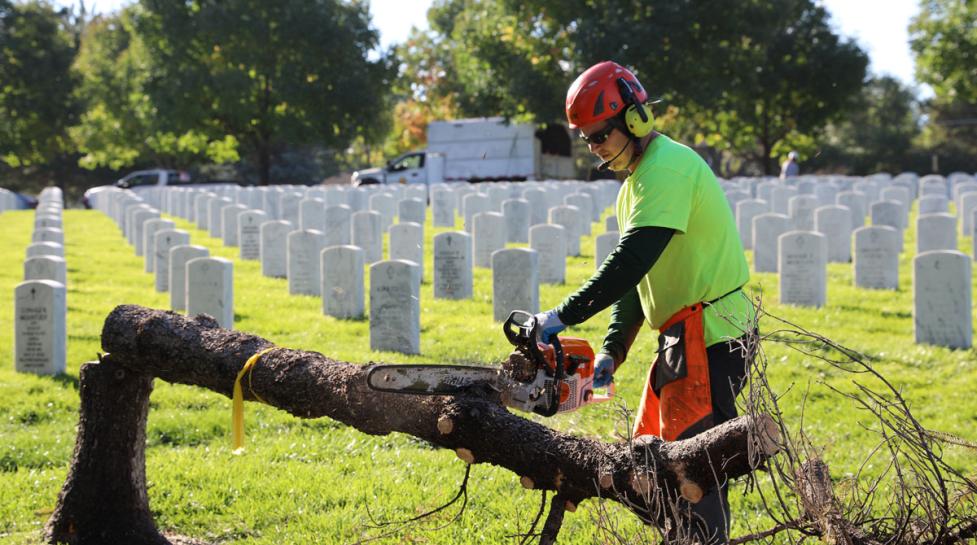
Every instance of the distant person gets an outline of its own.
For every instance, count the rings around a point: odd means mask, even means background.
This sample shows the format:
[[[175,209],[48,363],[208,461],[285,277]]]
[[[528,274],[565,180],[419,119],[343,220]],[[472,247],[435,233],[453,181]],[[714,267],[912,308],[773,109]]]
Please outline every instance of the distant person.
[[[790,151],[788,154],[787,159],[782,165],[780,176],[781,180],[787,178],[799,176],[799,165],[797,161],[797,155],[796,151]]]

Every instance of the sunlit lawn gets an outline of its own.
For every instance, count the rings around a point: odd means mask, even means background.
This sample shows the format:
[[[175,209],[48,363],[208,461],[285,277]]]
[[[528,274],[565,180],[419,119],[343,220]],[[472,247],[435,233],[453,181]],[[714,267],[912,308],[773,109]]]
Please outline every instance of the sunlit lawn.
[[[149,415],[147,461],[150,501],[158,526],[167,531],[224,543],[351,543],[383,532],[371,528],[371,516],[378,521],[408,518],[452,498],[465,470],[452,452],[437,450],[408,436],[371,437],[325,419],[308,422],[258,404],[247,405],[248,448],[244,456],[230,454],[230,401],[214,392],[157,381]],[[0,265],[0,477],[0,543],[36,543],[65,476],[73,445],[78,406],[77,380],[79,365],[96,357],[102,320],[117,304],[130,303],[168,309],[169,297],[153,290],[153,279],[112,221],[98,211],[67,210],[64,219],[68,273],[68,375],[58,378],[14,374],[12,358],[12,292],[22,277],[22,257],[30,238],[32,211],[0,213],[0,245],[6,258]],[[850,264],[829,264],[828,306],[817,310],[777,305],[777,276],[769,274],[754,275],[749,288],[761,296],[767,310],[870,356],[875,367],[900,389],[925,427],[977,441],[977,352],[914,345],[912,338],[912,251],[915,241],[913,230],[907,231],[898,292],[853,289]],[[288,296],[285,280],[263,278],[258,262],[237,260],[237,252],[178,218],[177,227],[190,230],[192,243],[208,246],[213,254],[234,259],[236,328],[262,336],[282,346],[315,351],[346,361],[485,363],[500,361],[510,350],[497,324],[492,321],[491,274],[487,268],[475,270],[475,298],[465,302],[435,300],[431,288],[433,235],[446,230],[430,226],[425,228],[426,275],[421,294],[421,357],[369,351],[367,320],[343,321],[322,316],[319,298]],[[876,443],[870,416],[826,386],[853,392],[853,379],[873,384],[864,376],[854,377],[774,342],[766,344],[769,375],[788,423],[799,424],[803,401],[805,432],[821,447],[835,477],[854,471]],[[472,471],[468,509],[459,522],[436,531],[415,526],[374,542],[450,544],[518,542],[506,537],[527,530],[539,504],[539,494],[521,489],[516,476],[503,469],[478,465]],[[611,441],[625,429],[617,405],[608,404],[545,420],[552,428]],[[654,349],[656,335],[645,330],[616,378],[620,402],[634,408]],[[541,307],[552,307],[593,272],[594,236],[604,232],[602,221],[582,243],[584,256],[568,260],[568,285],[540,287]],[[734,537],[771,523],[757,512],[758,496],[739,483],[732,487]],[[586,544],[598,542],[592,502],[585,502],[575,514],[568,514],[559,543]],[[600,345],[608,311],[569,332]],[[972,473],[977,453],[947,446],[944,459]],[[626,511],[610,507],[625,532],[643,531]],[[970,238],[961,238],[961,249],[970,254]]]

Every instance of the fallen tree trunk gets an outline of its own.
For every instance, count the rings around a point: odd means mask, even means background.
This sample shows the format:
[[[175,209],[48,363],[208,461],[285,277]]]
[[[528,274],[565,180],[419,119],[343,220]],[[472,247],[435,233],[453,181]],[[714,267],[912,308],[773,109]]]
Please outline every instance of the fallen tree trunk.
[[[451,450],[468,463],[490,463],[513,471],[526,488],[555,490],[569,512],[585,499],[598,496],[622,503],[641,518],[662,527],[677,496],[696,503],[717,482],[747,474],[778,450],[779,431],[769,417],[740,417],[688,440],[674,442],[606,443],[561,433],[507,411],[490,393],[475,391],[460,396],[415,396],[381,393],[369,389],[365,379],[371,367],[332,360],[318,353],[278,348],[264,354],[242,382],[245,399],[261,401],[302,418],[328,417],[372,435],[404,432]],[[107,317],[102,331],[102,347],[110,353],[97,365],[129,370],[134,376],[155,377],[171,382],[201,386],[231,397],[236,375],[251,356],[273,346],[269,341],[249,334],[221,329],[213,319],[203,316],[189,318],[176,313],[135,306],[119,306]],[[97,477],[78,475],[90,469],[79,461],[79,446],[56,511],[46,530],[51,541],[85,543],[79,535],[99,535],[93,528],[66,534],[67,520],[95,522],[72,511],[86,508],[84,502],[72,501],[74,483]],[[80,446],[87,421],[119,416],[83,414],[79,426]],[[561,517],[553,516],[545,539],[555,540]],[[133,459],[141,465],[144,431],[133,435],[139,452]],[[101,469],[101,478],[110,478],[112,469]],[[129,480],[138,489],[138,478]]]

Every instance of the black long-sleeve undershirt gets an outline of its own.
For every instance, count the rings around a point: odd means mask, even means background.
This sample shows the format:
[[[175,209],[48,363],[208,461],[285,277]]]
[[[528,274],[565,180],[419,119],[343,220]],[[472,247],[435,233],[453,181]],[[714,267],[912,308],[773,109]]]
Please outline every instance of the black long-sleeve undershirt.
[[[661,227],[640,227],[628,231],[623,234],[618,244],[591,279],[578,290],[566,298],[556,309],[560,320],[566,325],[580,324],[613,304],[612,319],[602,350],[610,354],[618,365],[626,358],[627,351],[643,319],[636,286],[658,260],[674,233],[673,229]]]

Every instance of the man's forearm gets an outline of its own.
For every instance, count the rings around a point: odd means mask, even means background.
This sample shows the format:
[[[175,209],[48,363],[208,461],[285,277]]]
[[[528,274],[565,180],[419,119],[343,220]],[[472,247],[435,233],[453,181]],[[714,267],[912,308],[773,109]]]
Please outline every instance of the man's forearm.
[[[556,310],[560,319],[564,324],[573,325],[581,323],[618,301],[648,273],[666,247],[674,232],[672,229],[660,227],[642,227],[625,232],[618,245],[600,268],[585,285],[564,300]]]
[[[614,359],[615,369],[621,365],[627,358],[628,352],[645,320],[636,288],[633,288],[612,306],[611,318],[603,344],[600,351],[609,355]]]

